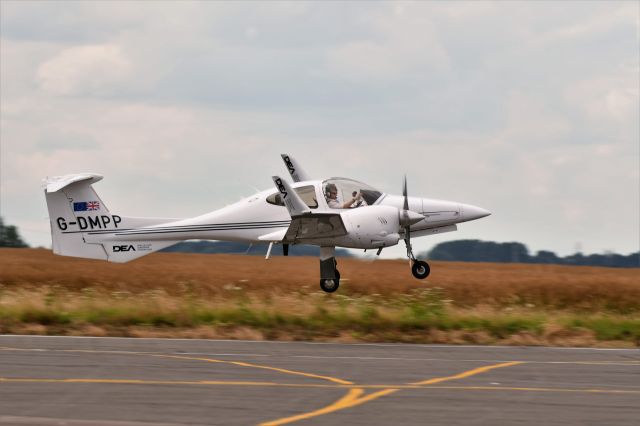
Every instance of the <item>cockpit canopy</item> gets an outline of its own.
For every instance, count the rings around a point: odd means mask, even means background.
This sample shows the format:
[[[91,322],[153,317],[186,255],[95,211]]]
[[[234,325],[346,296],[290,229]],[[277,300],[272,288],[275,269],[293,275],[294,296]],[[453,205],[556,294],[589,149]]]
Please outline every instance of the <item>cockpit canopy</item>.
[[[352,199],[359,193],[361,194],[364,201],[363,205],[372,205],[381,197],[382,193],[370,186],[361,182],[355,180],[344,178],[331,178],[322,182],[322,188],[325,199],[329,196],[329,190],[337,189],[338,200],[342,201]]]
[[[294,189],[300,197],[310,208],[315,209],[319,207],[318,200],[324,198],[325,202],[328,197],[329,189],[337,191],[337,199],[341,202],[352,199],[360,192],[362,201],[356,203],[351,207],[358,207],[368,205],[372,205],[382,196],[382,192],[379,191],[366,184],[351,179],[343,178],[331,178],[322,182],[321,187],[322,194],[316,194],[316,187],[312,185],[301,186]],[[276,192],[266,198],[267,202],[274,205],[285,206],[280,194]]]

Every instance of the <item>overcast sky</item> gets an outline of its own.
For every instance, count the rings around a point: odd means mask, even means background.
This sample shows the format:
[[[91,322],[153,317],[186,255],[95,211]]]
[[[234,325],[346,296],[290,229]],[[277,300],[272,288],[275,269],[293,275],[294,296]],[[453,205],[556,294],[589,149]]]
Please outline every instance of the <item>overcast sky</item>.
[[[458,232],[415,240],[414,247],[421,252],[442,241],[464,238],[523,242],[533,251],[548,249],[564,255],[575,252],[638,251],[640,243],[640,2],[275,2],[37,2],[1,0],[0,57],[1,214],[7,223],[17,225],[29,244],[50,247],[49,224],[40,180],[46,176],[91,171],[106,176],[95,188],[113,213],[131,216],[189,217],[211,211],[272,185],[271,175],[287,173],[278,154],[291,153],[313,177],[346,176],[362,180],[385,192],[400,193],[403,174],[408,175],[410,195],[451,200],[477,205],[494,212],[489,218],[460,225]],[[398,248],[387,255],[404,253]]]

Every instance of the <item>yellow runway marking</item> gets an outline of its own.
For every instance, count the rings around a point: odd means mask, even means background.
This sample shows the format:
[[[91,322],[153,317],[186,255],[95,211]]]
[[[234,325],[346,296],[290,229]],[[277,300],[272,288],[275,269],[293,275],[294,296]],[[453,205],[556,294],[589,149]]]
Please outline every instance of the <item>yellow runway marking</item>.
[[[150,356],[162,358],[175,359],[193,360],[216,363],[235,365],[270,370],[292,375],[296,375],[325,380],[344,385],[352,385],[353,382],[337,378],[290,370],[280,368],[242,362],[236,361],[228,361],[209,358],[193,357],[136,352],[128,352],[127,355]],[[350,390],[345,396],[327,408],[337,406],[335,405],[344,404],[345,399],[350,403],[356,404],[356,402],[351,401],[354,397],[355,391],[359,395],[365,391],[360,388],[356,388]],[[108,351],[86,350],[62,350],[60,351],[68,352],[103,353]],[[11,350],[15,348],[1,348]],[[273,423],[276,424],[284,424],[282,423]],[[286,423],[293,421],[292,419]],[[367,401],[371,399],[373,398],[368,398]],[[368,396],[371,397],[376,394]]]
[[[194,357],[175,355],[159,354],[155,353],[110,351],[88,350],[62,349],[60,350],[48,350],[46,351],[59,352],[86,353],[105,353],[119,355],[146,356],[163,358],[176,359],[193,360],[224,364],[228,364],[247,367],[270,370],[292,375],[296,375],[325,380],[341,384],[348,385],[353,384],[353,382],[344,380],[337,378],[309,373],[250,363],[245,362],[221,360],[212,358]],[[0,347],[0,350],[13,351],[43,351],[38,349],[24,349],[4,347]]]
[[[476,390],[509,391],[581,393],[640,394],[640,387],[636,390],[630,389],[567,388],[510,387],[506,386],[445,386],[423,385],[381,384],[357,385],[308,384],[247,381],[182,381],[123,379],[71,378],[61,379],[37,378],[0,378],[0,383],[65,383],[88,384],[94,383],[103,384],[163,385],[223,386],[277,387],[290,388],[316,388],[362,390],[369,389],[373,390],[380,389],[386,391],[392,388],[395,390],[412,389]],[[358,403],[367,402],[380,396],[378,391],[363,398],[359,398],[363,393],[358,394]]]
[[[347,394],[337,401],[330,405],[311,412],[272,421],[260,424],[262,426],[266,425],[273,426],[280,425],[293,422],[304,419],[318,416],[353,406],[358,405],[389,393],[389,390],[380,391],[363,398],[359,398],[365,391],[360,386],[349,390]],[[197,360],[208,362],[213,362],[271,370],[288,374],[297,375],[325,380],[344,385],[353,385],[353,382],[332,377],[313,374],[260,365],[236,361],[227,361],[205,358],[192,357],[168,355],[150,355],[155,357]]]
[[[263,423],[259,426],[277,426],[296,421],[331,413],[365,403],[386,395],[394,393],[401,389],[401,387],[396,387],[382,390],[361,398],[360,397],[364,391],[363,386],[354,389],[348,394],[340,400],[333,404],[318,410],[294,416]],[[420,385],[424,386],[442,382],[461,379],[495,369],[521,364],[524,362],[515,361],[487,366],[474,369],[451,376],[442,377],[429,379],[421,382],[411,383],[408,385]]]
[[[507,367],[522,364],[524,363],[520,361],[514,361],[481,367],[463,372],[453,376],[434,378],[418,382],[411,383],[409,384],[422,385],[429,385],[439,383],[446,381],[462,379],[468,377],[489,371],[494,369]]]
[[[163,358],[169,358],[191,360],[196,360],[215,363],[221,363],[268,370],[275,371],[287,374],[296,375],[320,379],[346,385],[353,384],[353,382],[344,380],[337,378],[296,371],[273,367],[236,361],[228,361],[209,358],[189,357],[185,356],[150,354],[146,355]]]
[[[510,387],[500,386],[434,386],[440,383],[462,379],[487,372],[496,369],[525,364],[527,361],[511,361],[480,367],[449,376],[433,378],[401,385],[385,384],[357,385],[350,381],[333,377],[238,361],[230,361],[211,358],[143,352],[134,352],[62,349],[58,350],[24,349],[2,347],[0,350],[49,351],[62,352],[101,353],[144,356],[171,359],[191,360],[261,369],[292,375],[324,380],[332,383],[327,384],[301,383],[286,383],[251,381],[172,381],[156,380],[75,378],[61,379],[27,378],[0,378],[0,383],[38,382],[45,383],[95,383],[118,384],[160,385],[237,386],[319,388],[346,389],[347,393],[338,400],[327,406],[316,410],[262,423],[260,426],[278,426],[332,413],[360,405],[391,394],[403,389],[439,389],[481,391],[563,392],[612,394],[640,394],[640,390],[559,388]],[[567,363],[580,364],[595,364],[608,365],[608,361],[567,362]],[[627,365],[640,365],[638,361],[621,361]],[[373,391],[366,395],[368,389]]]
[[[337,411],[356,406],[380,397],[397,391],[399,389],[387,389],[373,393],[367,396],[362,397],[365,391],[361,388],[353,388],[344,397],[332,404],[317,410],[289,417],[261,423],[259,426],[278,426],[331,413]]]

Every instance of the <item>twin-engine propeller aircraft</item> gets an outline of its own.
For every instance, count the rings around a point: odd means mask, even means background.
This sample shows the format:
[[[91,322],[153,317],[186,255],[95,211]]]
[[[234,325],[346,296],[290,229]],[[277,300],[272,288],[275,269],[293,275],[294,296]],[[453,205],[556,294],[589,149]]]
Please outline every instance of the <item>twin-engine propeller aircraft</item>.
[[[45,178],[45,194],[50,217],[54,254],[99,259],[122,263],[138,258],[185,240],[193,239],[239,241],[251,243],[269,243],[267,259],[274,244],[282,244],[285,257],[291,244],[312,244],[320,247],[320,286],[326,293],[338,290],[340,276],[335,258],[335,247],[362,249],[377,249],[378,256],[383,248],[393,246],[404,240],[413,275],[422,280],[430,274],[429,264],[414,257],[410,238],[455,231],[457,223],[478,219],[490,215],[489,211],[470,205],[446,201],[408,197],[405,177],[402,196],[385,194],[363,183],[345,178],[311,179],[291,156],[283,154],[282,158],[294,182],[290,183],[279,176],[272,176],[275,187],[258,193],[214,212],[188,219],[126,217],[111,213],[91,185],[102,179],[101,175],[87,173]]]

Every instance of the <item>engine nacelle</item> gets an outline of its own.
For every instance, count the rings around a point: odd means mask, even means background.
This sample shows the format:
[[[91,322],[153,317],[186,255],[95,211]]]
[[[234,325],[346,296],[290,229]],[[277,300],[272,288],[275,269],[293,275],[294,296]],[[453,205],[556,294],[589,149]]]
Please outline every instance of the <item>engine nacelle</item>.
[[[367,249],[385,247],[396,245],[400,238],[399,233],[399,210],[394,206],[369,206],[343,211],[341,215],[349,233],[348,237],[353,248],[360,248]]]

